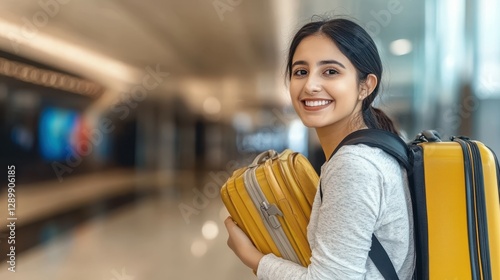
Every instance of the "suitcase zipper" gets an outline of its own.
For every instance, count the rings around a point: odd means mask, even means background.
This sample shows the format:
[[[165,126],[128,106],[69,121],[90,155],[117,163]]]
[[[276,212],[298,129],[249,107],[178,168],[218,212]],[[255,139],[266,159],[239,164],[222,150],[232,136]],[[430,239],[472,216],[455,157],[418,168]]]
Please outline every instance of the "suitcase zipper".
[[[489,247],[488,228],[485,195],[485,190],[482,163],[480,152],[476,143],[472,141],[466,141],[469,146],[473,160],[473,166],[474,170],[473,174],[476,203],[476,210],[478,222],[478,237],[481,260],[481,271],[484,279],[491,279],[491,269]]]
[[[474,203],[474,188],[472,160],[466,140],[458,137],[454,138],[451,139],[458,143],[462,148],[464,163],[465,189],[466,204],[467,214],[467,228],[469,240],[470,259],[471,273],[471,277],[473,280],[477,280],[481,279],[481,274],[479,262],[479,252],[477,244],[477,234],[476,230],[477,226],[476,219],[476,209]]]
[[[275,229],[277,229],[281,227],[281,225],[276,215],[283,216],[283,213],[279,210],[277,206],[273,204],[269,205],[265,200],[261,204],[261,210],[264,214],[264,216],[269,225],[270,225]]]
[[[269,203],[259,186],[256,177],[256,167],[252,167],[247,170],[244,177],[245,185],[250,196],[255,205],[260,208],[260,214],[268,231],[283,257],[300,265],[300,262],[289,241],[286,236],[277,215],[284,217],[283,214],[276,205]]]
[[[470,254],[471,277],[473,280],[477,280],[481,279],[480,265],[479,260],[479,252],[477,244],[478,239],[476,230],[477,226],[476,215],[476,211],[474,197],[473,165],[472,167],[473,160],[466,139],[458,137],[452,137],[452,141],[459,143],[462,149],[463,154],[464,166],[465,186],[467,217],[468,238]]]

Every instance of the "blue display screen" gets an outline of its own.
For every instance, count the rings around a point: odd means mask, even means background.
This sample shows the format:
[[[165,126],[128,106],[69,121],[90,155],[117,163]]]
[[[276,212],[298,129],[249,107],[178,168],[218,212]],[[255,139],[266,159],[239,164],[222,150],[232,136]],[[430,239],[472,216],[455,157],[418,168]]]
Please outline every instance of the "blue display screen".
[[[79,113],[73,110],[64,109],[53,107],[48,107],[43,109],[40,116],[39,125],[39,142],[40,154],[44,160],[53,160],[57,161],[64,160],[68,154],[72,154],[72,141],[76,136],[76,132],[79,121]]]

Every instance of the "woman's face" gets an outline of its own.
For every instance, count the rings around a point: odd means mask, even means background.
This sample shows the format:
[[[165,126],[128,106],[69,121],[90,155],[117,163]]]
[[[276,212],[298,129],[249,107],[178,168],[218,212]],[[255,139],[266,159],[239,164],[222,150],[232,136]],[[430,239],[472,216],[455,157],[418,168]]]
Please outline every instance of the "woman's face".
[[[362,87],[358,86],[356,69],[349,60],[328,37],[322,34],[316,34],[304,38],[299,44],[293,56],[291,72],[290,91],[293,106],[306,127],[321,128],[333,125],[348,125],[351,119],[361,111],[362,100],[364,96]]]

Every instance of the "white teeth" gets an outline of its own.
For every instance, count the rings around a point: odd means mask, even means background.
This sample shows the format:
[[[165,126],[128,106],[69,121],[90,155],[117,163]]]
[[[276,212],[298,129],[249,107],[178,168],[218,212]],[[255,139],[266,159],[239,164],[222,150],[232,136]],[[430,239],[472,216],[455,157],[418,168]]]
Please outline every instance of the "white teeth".
[[[332,102],[331,100],[313,100],[315,101],[310,100],[306,100],[305,103],[306,106],[310,107],[323,106],[328,104]]]

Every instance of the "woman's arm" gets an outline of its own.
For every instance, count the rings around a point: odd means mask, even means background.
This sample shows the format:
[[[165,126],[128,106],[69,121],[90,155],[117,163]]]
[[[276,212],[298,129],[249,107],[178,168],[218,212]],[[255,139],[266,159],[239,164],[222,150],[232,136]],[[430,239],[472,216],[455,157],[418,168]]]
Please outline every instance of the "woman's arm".
[[[277,257],[272,254],[265,255],[258,251],[246,235],[234,222],[230,216],[224,222],[229,235],[228,242],[227,240],[228,245],[243,263],[254,271],[258,273],[259,264],[262,259],[268,259],[273,260],[278,264],[284,261],[285,265],[281,267],[287,269],[287,273],[280,273],[280,279],[301,279],[307,273],[307,269],[295,263]],[[259,276],[260,279],[272,279],[265,276]],[[279,278],[271,278],[275,280]],[[267,262],[263,263],[267,265]]]
[[[362,279],[366,272],[366,263],[371,245],[371,238],[380,209],[380,201],[383,182],[380,171],[368,160],[360,156],[339,151],[322,175],[323,189],[323,199],[321,206],[317,208],[316,218],[312,229],[308,234],[313,234],[311,247],[312,251],[311,264],[306,268],[292,262],[276,257],[272,254],[264,256],[260,255],[246,235],[230,220],[226,220],[229,236],[228,244],[242,261],[252,269],[256,270],[260,279]],[[315,199],[319,200],[318,194]]]
[[[243,263],[254,271],[257,271],[258,265],[261,259],[264,255],[256,249],[250,240],[246,235],[234,222],[230,216],[224,222],[229,235],[227,243],[228,245],[240,259]]]

